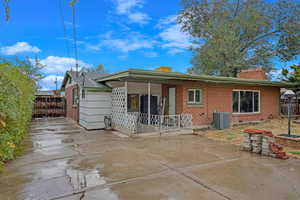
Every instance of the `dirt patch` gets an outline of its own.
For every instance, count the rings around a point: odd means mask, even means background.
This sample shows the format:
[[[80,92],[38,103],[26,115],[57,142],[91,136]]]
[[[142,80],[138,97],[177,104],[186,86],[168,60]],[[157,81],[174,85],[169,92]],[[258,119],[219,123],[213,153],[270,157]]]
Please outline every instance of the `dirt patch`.
[[[276,119],[262,123],[254,125],[247,125],[233,126],[232,128],[223,130],[213,130],[197,131],[196,133],[200,135],[203,135],[210,139],[223,142],[232,144],[240,146],[242,144],[243,140],[243,130],[246,129],[259,129],[270,130],[272,131],[274,135],[279,135],[287,132],[288,123],[288,119]],[[300,158],[300,152],[300,148],[292,148],[285,146],[284,145],[284,150],[286,151],[289,156],[296,158]],[[299,135],[300,137],[300,124],[293,123],[291,127],[292,134],[295,135]]]

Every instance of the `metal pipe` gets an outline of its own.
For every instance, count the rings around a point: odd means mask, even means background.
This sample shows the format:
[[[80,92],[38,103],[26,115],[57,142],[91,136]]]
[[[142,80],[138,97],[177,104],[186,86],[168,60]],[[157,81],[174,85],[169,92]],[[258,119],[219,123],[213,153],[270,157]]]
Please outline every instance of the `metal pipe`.
[[[148,85],[148,125],[150,125],[151,115],[151,110],[150,112],[151,105],[150,107],[151,103],[150,105],[151,97],[151,84],[149,80]]]
[[[291,108],[292,98],[289,98],[288,111],[288,135],[290,138],[291,134]]]

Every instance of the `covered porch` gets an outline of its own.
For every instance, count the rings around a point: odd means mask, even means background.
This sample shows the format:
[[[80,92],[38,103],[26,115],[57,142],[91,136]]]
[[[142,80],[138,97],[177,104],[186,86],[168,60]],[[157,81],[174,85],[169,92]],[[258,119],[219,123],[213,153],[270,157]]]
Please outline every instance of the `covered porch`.
[[[151,80],[146,80],[140,81],[127,79],[125,80],[113,81],[109,83],[112,88],[112,124],[114,129],[127,134],[160,133],[164,133],[185,130],[191,130],[192,126],[192,114],[178,113],[176,110],[176,84],[168,84]]]

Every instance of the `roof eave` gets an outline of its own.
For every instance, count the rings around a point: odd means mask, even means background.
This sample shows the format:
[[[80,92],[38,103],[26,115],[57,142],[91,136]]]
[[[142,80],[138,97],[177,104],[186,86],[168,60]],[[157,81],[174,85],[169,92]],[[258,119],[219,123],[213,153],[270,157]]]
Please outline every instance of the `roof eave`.
[[[96,79],[97,81],[102,82],[118,80],[128,80],[138,78],[138,79],[155,80],[170,80],[193,81],[199,81],[209,83],[235,84],[249,85],[256,86],[281,87],[279,88],[292,88],[297,87],[297,84],[290,83],[276,82],[267,81],[245,80],[237,80],[234,78],[225,78],[227,79],[220,77],[199,77],[199,75],[174,74],[163,74],[159,72],[144,71],[132,70],[126,70],[113,75],[107,76],[102,78]]]

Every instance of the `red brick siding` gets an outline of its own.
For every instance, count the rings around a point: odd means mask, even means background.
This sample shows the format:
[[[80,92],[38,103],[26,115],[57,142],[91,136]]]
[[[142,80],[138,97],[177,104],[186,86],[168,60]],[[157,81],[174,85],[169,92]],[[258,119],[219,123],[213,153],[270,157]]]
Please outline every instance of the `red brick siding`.
[[[254,69],[244,70],[240,72],[237,76],[237,77],[242,78],[249,79],[262,80],[266,80],[267,78],[266,73],[260,68],[256,69]]]
[[[178,85],[176,90],[177,94],[176,103],[177,113],[189,113],[193,115],[193,121],[194,125],[207,125],[211,123],[213,119],[213,111],[228,112],[232,112],[232,90],[236,89],[249,90],[260,90],[261,106],[260,105],[261,111],[259,114],[232,114],[232,122],[246,121],[250,121],[265,120],[271,117],[276,118],[279,116],[279,100],[280,92],[279,88],[265,87],[251,87],[228,85],[214,84],[210,84],[195,82],[187,82],[182,85]],[[203,105],[187,105],[187,90],[191,88],[202,88],[202,97]],[[166,85],[163,85],[163,96],[167,94]]]
[[[72,92],[73,88],[79,87],[77,85],[73,85],[71,86],[70,86],[65,89],[66,103],[67,103],[66,110],[66,114],[67,118],[71,119],[75,121],[78,121],[78,106],[74,106],[73,104],[73,100],[72,97],[73,99]]]

